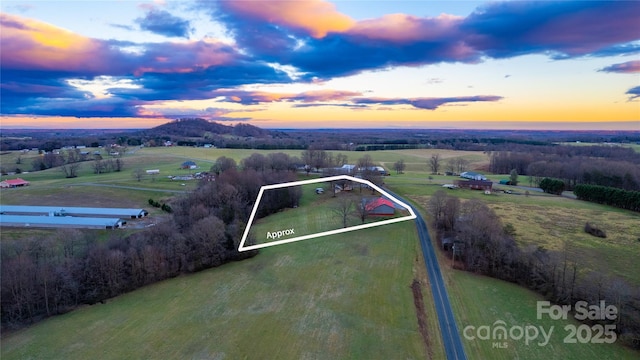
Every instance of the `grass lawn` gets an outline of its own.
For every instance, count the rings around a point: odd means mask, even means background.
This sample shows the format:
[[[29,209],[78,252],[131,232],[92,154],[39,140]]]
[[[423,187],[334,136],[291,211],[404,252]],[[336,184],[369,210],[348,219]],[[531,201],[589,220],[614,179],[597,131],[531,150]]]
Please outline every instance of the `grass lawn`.
[[[342,192],[333,197],[329,184],[319,183],[317,184],[308,184],[301,186],[303,196],[297,208],[288,208],[260,219],[255,219],[250,229],[249,235],[256,239],[257,244],[267,243],[271,241],[320,233],[335,230],[343,229],[343,205],[340,201],[347,201],[348,209],[346,228],[362,225],[362,221],[355,208],[361,205],[362,198],[379,197],[378,191],[373,196],[370,190]],[[396,214],[392,216],[368,216],[365,220],[365,224],[369,224],[399,217],[406,217],[410,215],[408,211],[396,210]],[[276,239],[267,238],[267,233],[294,228],[294,234]],[[315,188],[324,186],[327,191],[323,194],[315,194]],[[265,190],[263,200],[267,198],[269,192],[274,190]]]
[[[404,359],[445,358],[435,312],[413,221],[394,224],[262,249],[259,255],[251,259],[158,283],[93,306],[49,319],[18,332],[2,335],[1,359],[50,358],[58,359],[185,358],[242,359]],[[487,202],[503,219],[503,223],[512,223],[516,230],[516,239],[521,246],[538,245],[557,250],[565,248],[587,269],[596,269],[638,283],[638,214],[599,205],[544,194],[487,196],[478,191],[454,190],[452,194],[464,199],[478,198]],[[88,163],[78,178],[65,180],[56,169],[20,175],[33,183],[29,188],[1,190],[2,204],[56,204],[64,200],[69,205],[88,206],[148,207],[147,199],[168,200],[178,191],[192,189],[196,184],[168,181],[164,175],[177,175],[182,161],[193,160],[206,171],[220,155],[239,161],[255,152],[268,155],[271,151],[177,147],[173,148],[144,148],[124,157],[125,169],[122,173],[92,174]],[[500,319],[509,325],[528,324],[556,327],[550,344],[544,347],[511,340],[506,349],[492,348],[491,342],[463,340],[469,359],[614,359],[638,358],[636,354],[618,345],[562,344],[565,322],[536,321],[535,304],[539,295],[512,284],[449,269],[445,258],[440,260],[461,332],[468,325],[491,325]],[[394,174],[384,179],[391,189],[424,207],[431,195],[457,178],[429,174],[426,163],[433,153],[440,153],[441,159],[462,156],[477,170],[489,162],[483,153],[436,150],[398,150],[374,152],[339,152],[347,155],[350,163],[367,154]],[[420,282],[427,320],[427,346],[418,329],[411,283],[415,278]],[[585,221],[592,221],[607,231],[608,239],[591,238],[581,231]],[[161,170],[161,177],[136,182],[130,174],[136,167]],[[296,219],[287,211],[270,216],[269,222],[285,225]],[[404,159],[407,168],[404,174],[396,175],[392,168],[394,161]],[[318,199],[314,193],[304,193],[300,207],[312,204]],[[318,205],[317,223],[329,222],[327,210]],[[91,183],[146,188],[141,190],[81,185]],[[299,157],[301,150],[281,151]],[[21,232],[1,236],[19,237]]]
[[[427,356],[424,342],[417,328],[416,314],[410,284],[425,267],[418,260],[415,227],[410,223],[400,223],[376,229],[368,229],[351,233],[347,236],[333,236],[264,249],[255,258],[155,284],[110,300],[105,304],[88,307],[44,321],[29,328],[3,337],[1,359],[45,358],[68,359],[100,358],[105,359],[142,358],[155,359],[186,358],[335,359],[423,359]],[[443,357],[437,333],[433,333],[430,350],[435,358]]]
[[[640,353],[617,344],[579,343],[565,344],[564,339],[571,334],[564,327],[571,324],[578,326],[578,322],[569,315],[568,320],[552,320],[547,315],[538,320],[536,302],[544,300],[542,296],[514,284],[457,270],[452,270],[447,266],[443,266],[450,297],[468,359],[575,359],[579,360],[594,359],[637,359]],[[482,340],[477,338],[477,328],[481,326],[488,326],[493,330],[495,322],[501,320],[506,324],[506,328],[531,326],[542,327],[547,334],[553,328],[549,341],[544,347],[537,344],[545,344],[542,335],[527,345],[524,338],[518,340],[512,338],[496,341],[506,343],[506,348],[495,348],[492,340]],[[468,339],[462,334],[466,326],[473,326],[466,333],[476,337]]]

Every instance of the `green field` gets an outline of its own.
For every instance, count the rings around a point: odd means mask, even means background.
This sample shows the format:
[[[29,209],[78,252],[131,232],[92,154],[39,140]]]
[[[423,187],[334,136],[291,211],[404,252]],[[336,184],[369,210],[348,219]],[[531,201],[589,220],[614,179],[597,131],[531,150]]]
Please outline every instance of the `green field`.
[[[155,284],[111,300],[105,304],[86,307],[68,314],[52,318],[22,331],[4,337],[2,341],[2,359],[42,358],[53,359],[79,359],[96,358],[107,359],[140,358],[158,359],[177,358],[282,359],[391,358],[424,359],[426,352],[424,343],[419,333],[410,285],[420,263],[415,261],[417,248],[415,229],[409,222],[385,227],[385,231],[369,229],[353,233],[346,237],[334,236],[265,249],[255,258]],[[442,353],[437,349],[430,349],[440,358]]]
[[[460,332],[463,333],[466,327],[473,326],[466,333],[477,338],[469,339],[462,334],[462,339],[468,359],[574,359],[578,360],[593,359],[638,359],[638,352],[616,344],[596,343],[579,343],[565,344],[564,339],[571,334],[564,327],[568,325],[581,325],[570,317],[566,320],[553,320],[546,316],[539,320],[536,316],[536,302],[545,300],[542,296],[514,284],[457,270],[451,270],[447,268],[444,272],[450,297]],[[493,330],[497,321],[503,321],[506,328],[531,326],[542,327],[547,334],[551,330],[549,341],[546,345],[542,334],[527,344],[525,338],[518,339],[518,331],[514,331],[516,339],[499,340],[495,342],[504,343],[502,348],[498,348],[491,339],[486,340],[478,339],[477,330],[479,326],[488,326]]]
[[[267,248],[254,258],[158,283],[110,300],[105,304],[90,306],[47,320],[15,333],[2,334],[1,359],[173,358],[254,359],[334,359],[338,358],[371,359],[442,359],[444,355],[424,265],[412,221]],[[549,249],[565,249],[584,267],[623,277],[630,282],[638,284],[640,244],[637,224],[640,219],[638,214],[613,208],[540,193],[485,195],[477,191],[455,190],[449,193],[464,199],[479,198],[487,202],[505,222],[515,225],[517,242],[522,246],[542,245]],[[32,183],[30,187],[0,191],[1,203],[6,204],[101,206],[149,208],[147,199],[166,200],[194,187],[196,183],[171,181],[165,177],[189,172],[178,168],[184,160],[194,160],[200,168],[196,171],[206,171],[220,155],[239,161],[255,152],[265,154],[276,151],[179,148],[144,148],[124,157],[125,169],[122,173],[94,174],[86,163],[78,178],[66,180],[58,169],[19,175]],[[512,324],[534,323],[538,295],[515,285],[450,269],[443,257],[441,263],[460,330],[469,325],[491,325],[499,319]],[[424,208],[431,195],[457,178],[430,174],[426,164],[432,154],[439,153],[443,159],[460,156],[471,162],[472,169],[480,169],[489,162],[484,153],[431,150],[399,150],[374,152],[345,152],[351,164],[367,154],[392,173],[383,180],[391,189]],[[463,340],[469,359],[556,359],[638,358],[636,354],[618,345],[564,345],[561,338],[553,337],[550,345],[542,347],[511,341],[506,349],[495,349],[490,342]],[[410,286],[414,278],[420,280],[427,318],[427,340],[418,331],[415,305]],[[608,239],[591,238],[581,231],[587,219],[607,230]],[[144,169],[160,169],[161,176],[136,181],[130,173],[137,167]],[[407,166],[404,174],[396,175],[391,166],[402,158]],[[310,205],[317,199],[315,194],[305,194],[300,205]],[[3,239],[23,236],[25,229],[1,234]],[[288,221],[286,211],[275,215],[270,221]],[[564,323],[544,324],[560,331]],[[300,150],[283,152],[300,157]],[[154,210],[152,218],[162,213]]]
[[[379,193],[372,194],[371,190],[356,190],[339,193],[334,197],[329,184],[325,183],[307,184],[300,187],[303,195],[300,204],[297,208],[288,208],[264,218],[254,220],[249,233],[255,240],[257,244],[267,243],[271,241],[316,234],[330,231],[343,229],[343,211],[346,212],[346,228],[362,225],[362,220],[358,215],[356,207],[360,206],[363,197],[380,197]],[[372,224],[376,222],[402,217],[406,217],[410,215],[408,211],[396,210],[396,214],[392,216],[368,216],[363,224]],[[288,229],[293,229],[295,234],[276,239],[269,238],[265,234]],[[316,187],[326,187],[326,192],[322,194],[315,194]],[[265,190],[263,199],[267,196],[270,190]],[[349,206],[348,208],[342,209],[343,206]]]

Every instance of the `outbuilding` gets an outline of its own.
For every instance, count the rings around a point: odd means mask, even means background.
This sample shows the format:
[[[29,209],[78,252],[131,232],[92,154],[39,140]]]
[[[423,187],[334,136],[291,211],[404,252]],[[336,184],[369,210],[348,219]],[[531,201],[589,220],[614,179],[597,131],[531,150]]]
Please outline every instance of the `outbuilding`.
[[[195,169],[197,168],[197,164],[193,161],[189,160],[182,163],[181,168],[184,169]]]
[[[364,205],[366,211],[368,215],[379,216],[393,216],[395,213],[395,208],[393,204],[390,200],[380,197],[368,202]]]
[[[15,178],[17,179],[8,179],[0,182],[0,188],[13,188],[27,186],[30,184],[29,182],[20,178]]]

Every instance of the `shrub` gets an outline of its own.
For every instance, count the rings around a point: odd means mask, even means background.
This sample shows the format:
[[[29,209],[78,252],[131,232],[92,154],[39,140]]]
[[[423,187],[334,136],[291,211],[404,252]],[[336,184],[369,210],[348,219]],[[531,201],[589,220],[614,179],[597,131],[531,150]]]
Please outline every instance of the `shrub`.
[[[587,222],[585,225],[584,231],[594,236],[602,238],[606,238],[607,236],[605,232],[605,231],[594,226]]]

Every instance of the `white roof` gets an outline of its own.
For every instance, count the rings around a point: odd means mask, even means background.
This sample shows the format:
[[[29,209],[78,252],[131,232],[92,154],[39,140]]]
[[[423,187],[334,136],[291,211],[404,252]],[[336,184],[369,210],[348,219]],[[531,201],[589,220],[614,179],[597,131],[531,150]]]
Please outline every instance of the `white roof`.
[[[70,215],[84,215],[107,216],[125,216],[129,217],[134,216],[136,217],[145,215],[147,213],[144,209],[122,208],[105,208],[83,207],[50,206],[33,206],[11,205],[0,205],[0,213],[5,214],[45,214],[60,212]]]

